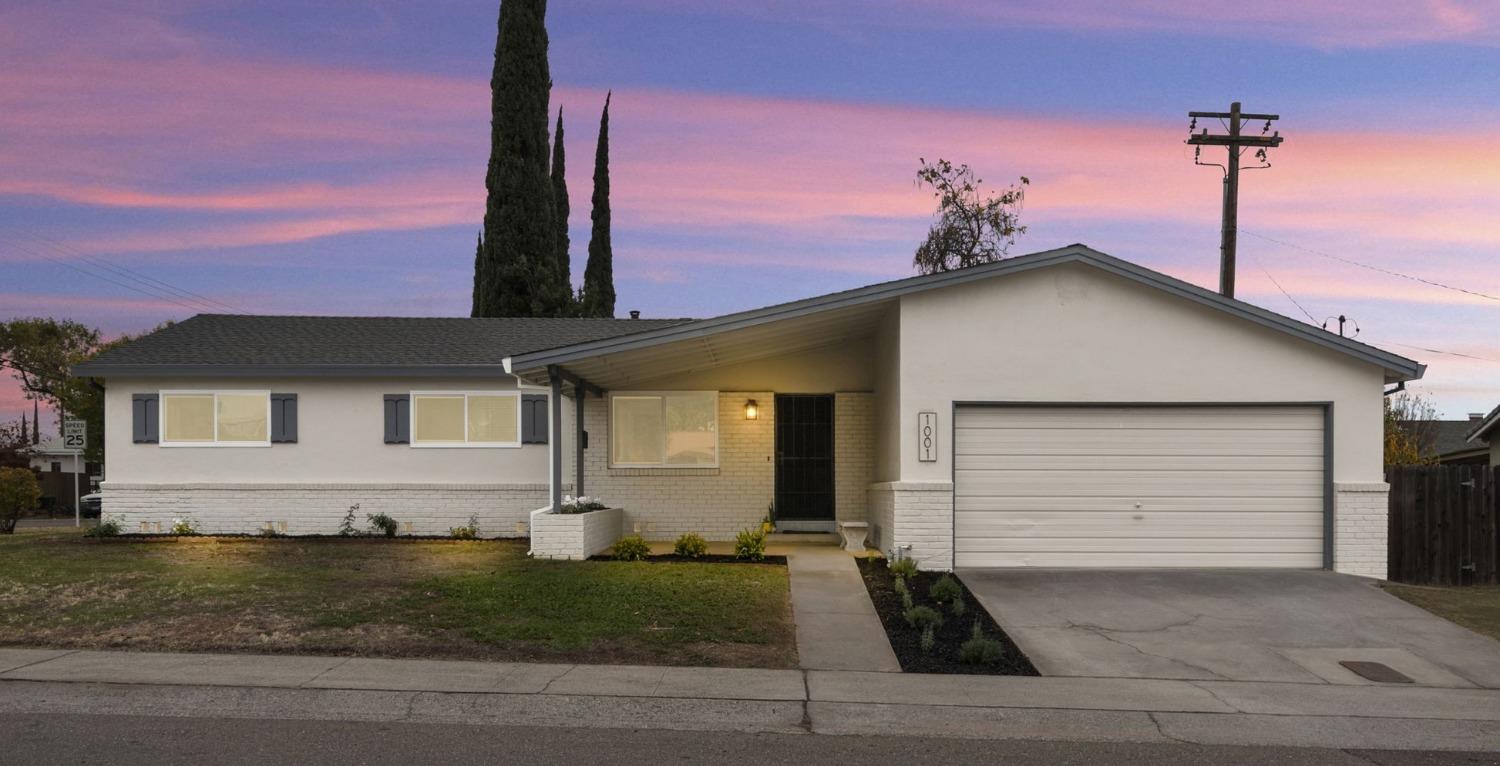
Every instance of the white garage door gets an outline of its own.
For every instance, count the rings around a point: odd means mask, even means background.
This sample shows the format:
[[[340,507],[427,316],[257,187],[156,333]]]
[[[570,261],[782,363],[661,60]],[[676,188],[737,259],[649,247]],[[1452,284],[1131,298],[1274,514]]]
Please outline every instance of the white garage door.
[[[1323,411],[1316,407],[972,407],[958,409],[955,426],[955,560],[958,567],[1323,567],[1324,508]]]

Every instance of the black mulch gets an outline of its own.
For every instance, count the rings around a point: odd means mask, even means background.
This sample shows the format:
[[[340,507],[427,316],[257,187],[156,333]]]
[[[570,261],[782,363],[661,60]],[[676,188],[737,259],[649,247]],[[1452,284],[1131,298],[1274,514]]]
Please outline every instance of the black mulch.
[[[644,561],[651,563],[687,562],[706,563],[728,563],[786,565],[787,557],[779,555],[768,555],[759,561],[738,558],[729,554],[707,554],[696,557],[690,557],[674,554],[661,554],[657,555],[649,555]],[[588,558],[594,561],[605,561],[614,560],[611,555],[600,554]]]
[[[1030,676],[1039,675],[1031,663],[982,606],[965,585],[955,576],[962,588],[966,611],[961,617],[955,617],[950,608],[933,602],[928,595],[930,587],[941,577],[942,573],[920,572],[909,583],[914,604],[930,606],[943,614],[943,625],[935,631],[936,644],[930,654],[923,651],[920,645],[921,632],[907,624],[901,599],[893,584],[895,578],[883,558],[859,558],[858,564],[867,589],[903,671],[922,673],[979,674]],[[965,664],[960,659],[960,646],[972,636],[973,625],[977,620],[985,636],[998,640],[1005,648],[1002,662],[992,665]]]

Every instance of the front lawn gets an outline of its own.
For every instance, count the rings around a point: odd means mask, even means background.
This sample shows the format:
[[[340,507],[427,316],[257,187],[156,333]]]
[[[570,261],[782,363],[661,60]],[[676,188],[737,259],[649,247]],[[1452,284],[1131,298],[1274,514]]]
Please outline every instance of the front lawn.
[[[0,645],[183,651],[265,652],[466,659],[784,667],[797,667],[785,567],[771,564],[576,562],[540,561],[527,558],[525,540],[487,541],[334,540],[181,538],[174,540],[88,540],[72,529],[31,529],[0,537]]]
[[[1471,630],[1500,640],[1500,585],[1462,586],[1424,586],[1406,585],[1388,582],[1381,585],[1385,590],[1413,604]]]

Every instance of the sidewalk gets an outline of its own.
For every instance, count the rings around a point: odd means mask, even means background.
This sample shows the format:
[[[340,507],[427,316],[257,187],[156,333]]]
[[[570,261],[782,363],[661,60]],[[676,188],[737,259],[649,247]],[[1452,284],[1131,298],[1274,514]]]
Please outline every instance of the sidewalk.
[[[787,555],[792,605],[800,667],[807,669],[900,672],[900,666],[868,594],[854,557],[836,546],[788,545],[777,551]]]
[[[1273,743],[1305,747],[1500,751],[1500,690],[1370,687],[1254,682],[920,675],[881,672],[571,665],[248,655],[205,655],[17,649],[0,649],[0,711],[265,719],[400,721],[864,735],[892,734],[966,738],[1199,743],[1213,745]]]

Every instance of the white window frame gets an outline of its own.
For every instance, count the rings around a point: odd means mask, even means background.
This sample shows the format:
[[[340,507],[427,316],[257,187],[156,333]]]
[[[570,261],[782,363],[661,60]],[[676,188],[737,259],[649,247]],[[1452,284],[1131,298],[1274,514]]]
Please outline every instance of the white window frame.
[[[718,469],[721,462],[720,450],[721,435],[719,411],[720,392],[716,390],[650,390],[648,391],[610,391],[609,396],[609,417],[608,462],[609,468],[642,468],[672,470]],[[714,403],[714,462],[710,464],[694,464],[688,465],[663,463],[617,463],[614,459],[615,401],[616,397],[661,397],[665,408],[665,396],[686,394],[712,395]],[[663,445],[662,453],[665,460],[667,431],[664,426],[662,435]],[[663,412],[663,423],[665,427],[665,412]]]
[[[208,390],[178,390],[158,390],[158,422],[159,446],[167,448],[182,448],[203,447],[207,448],[268,447],[272,445],[271,439],[272,423],[271,390],[212,389]],[[259,395],[265,397],[267,438],[263,441],[219,441],[218,436],[218,399],[219,395]],[[213,416],[214,440],[205,442],[196,441],[182,442],[171,442],[166,440],[166,397],[175,395],[213,396]]]
[[[506,449],[522,447],[521,438],[523,427],[522,419],[521,392],[508,390],[489,391],[479,390],[463,390],[459,391],[447,390],[409,391],[409,421],[410,447],[422,449]],[[470,396],[485,396],[490,397],[509,396],[515,399],[516,419],[516,440],[507,442],[476,442],[468,440],[469,421],[468,412]],[[463,419],[465,435],[465,441],[438,441],[418,442],[416,421],[418,408],[417,397],[432,397],[442,396],[451,397],[463,396],[464,406]]]

